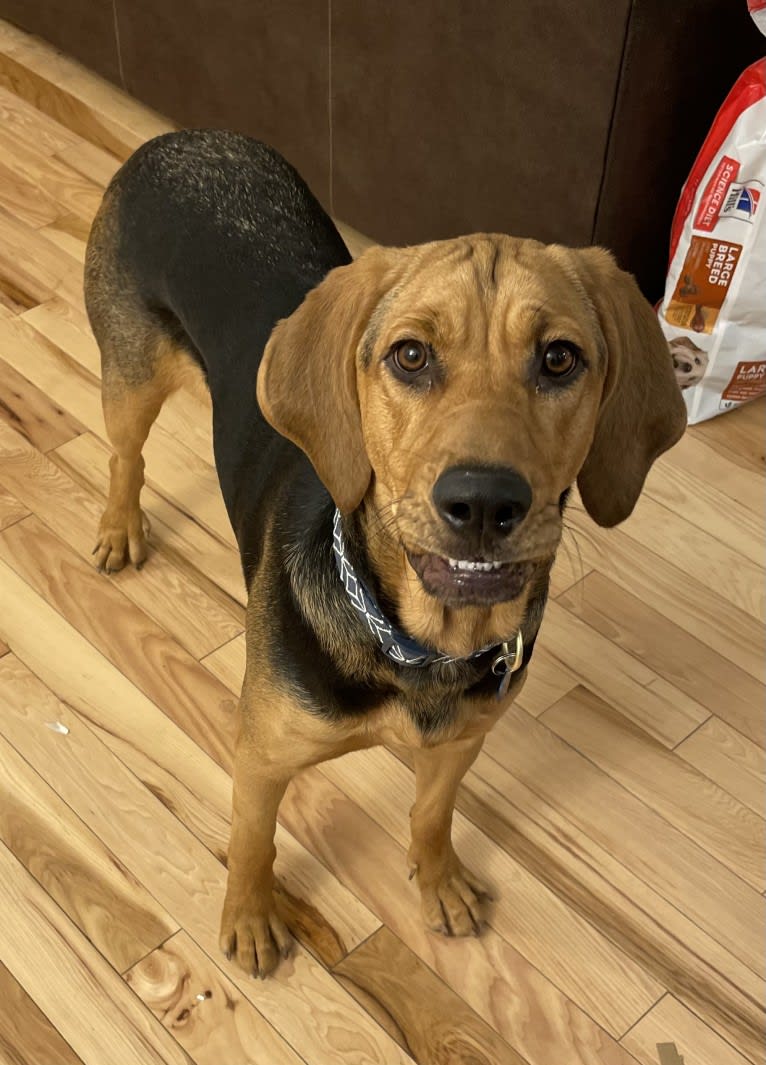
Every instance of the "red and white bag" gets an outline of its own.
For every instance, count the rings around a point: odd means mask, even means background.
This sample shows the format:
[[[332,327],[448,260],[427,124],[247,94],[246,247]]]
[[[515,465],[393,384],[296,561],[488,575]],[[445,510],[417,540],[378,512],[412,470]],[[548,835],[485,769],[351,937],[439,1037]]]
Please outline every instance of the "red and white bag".
[[[740,77],[719,112],[682,191],[671,229],[670,265],[659,318],[671,350],[675,371],[684,393],[690,424],[708,419],[766,393],[766,159],[766,58],[751,65]],[[764,31],[765,0],[750,0],[751,13]]]

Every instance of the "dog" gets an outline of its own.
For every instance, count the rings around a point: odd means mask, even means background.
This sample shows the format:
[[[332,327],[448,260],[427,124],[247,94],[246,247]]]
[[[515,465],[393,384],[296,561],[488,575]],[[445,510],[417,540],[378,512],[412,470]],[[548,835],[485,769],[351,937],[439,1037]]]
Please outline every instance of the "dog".
[[[703,379],[709,362],[707,353],[690,339],[682,336],[672,339],[669,344],[675,376],[682,391],[697,384]]]
[[[522,688],[541,621],[567,497],[575,480],[588,513],[601,525],[612,526],[629,516],[651,465],[685,430],[685,408],[655,315],[630,276],[601,248],[573,250],[503,235],[480,234],[401,248],[374,246],[353,262],[335,226],[293,168],[273,150],[243,135],[185,130],[147,142],[124,164],[106,191],[88,242],[85,278],[86,306],[102,357],[104,416],[113,448],[109,496],[98,532],[97,565],[106,572],[145,562],[146,546],[140,506],[144,442],[166,396],[201,372],[211,394],[215,459],[224,499],[240,549],[248,595],[246,671],[239,706],[227,888],[221,923],[221,949],[247,972],[264,977],[289,953],[291,938],[274,900],[274,834],[279,802],[295,772],[346,752],[379,744],[410,751],[417,780],[408,859],[427,927],[447,935],[468,935],[480,929],[484,888],[451,847],[451,821],[458,785],[480,751],[485,735]]]

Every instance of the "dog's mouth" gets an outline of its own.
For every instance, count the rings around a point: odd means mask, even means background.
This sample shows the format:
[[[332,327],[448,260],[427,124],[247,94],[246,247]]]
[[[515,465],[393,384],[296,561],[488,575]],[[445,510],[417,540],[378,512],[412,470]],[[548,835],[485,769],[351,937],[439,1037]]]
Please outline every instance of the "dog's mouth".
[[[426,592],[442,600],[463,605],[488,605],[513,600],[519,596],[537,569],[537,561],[501,562],[480,559],[454,559],[428,553],[417,554],[408,550],[407,555],[410,564],[420,579]]]

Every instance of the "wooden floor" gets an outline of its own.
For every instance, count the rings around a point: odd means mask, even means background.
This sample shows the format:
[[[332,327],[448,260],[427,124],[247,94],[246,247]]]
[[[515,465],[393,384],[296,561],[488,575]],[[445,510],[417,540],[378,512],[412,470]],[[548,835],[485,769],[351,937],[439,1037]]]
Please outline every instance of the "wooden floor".
[[[405,864],[412,774],[385,749],[354,755],[306,773],[291,789],[281,811],[278,868],[300,948],[269,982],[246,979],[217,952],[217,932],[229,825],[231,737],[244,656],[244,597],[237,556],[212,467],[208,407],[183,392],[165,408],[147,446],[147,506],[154,550],[145,570],[106,578],[94,572],[90,553],[106,487],[107,456],[98,389],[99,357],[84,316],[81,287],[84,240],[105,184],[126,154],[168,124],[30,37],[0,24],[0,1061],[4,1065],[246,1065],[398,1065],[679,1065],[743,1065],[762,1062],[763,862],[763,404],[758,403],[693,430],[655,467],[635,516],[616,531],[602,532],[575,505],[528,686],[465,781],[454,824],[458,850],[497,891],[488,931],[477,941],[444,941],[423,931]]]

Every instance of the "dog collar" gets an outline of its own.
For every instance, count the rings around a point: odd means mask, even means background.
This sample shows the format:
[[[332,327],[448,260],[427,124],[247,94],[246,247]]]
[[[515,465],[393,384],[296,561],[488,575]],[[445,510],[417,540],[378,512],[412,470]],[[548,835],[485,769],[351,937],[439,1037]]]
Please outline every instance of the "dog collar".
[[[399,630],[387,619],[371,592],[357,574],[347,555],[342,530],[342,516],[336,508],[333,526],[333,550],[337,568],[349,601],[378,642],[383,653],[390,659],[400,665],[416,667],[423,667],[438,663],[450,663],[467,662],[494,651],[491,670],[499,679],[499,695],[504,695],[510,684],[511,676],[525,664],[524,645],[520,629],[510,641],[488,645],[466,656],[456,657],[437,651],[430,650]]]

